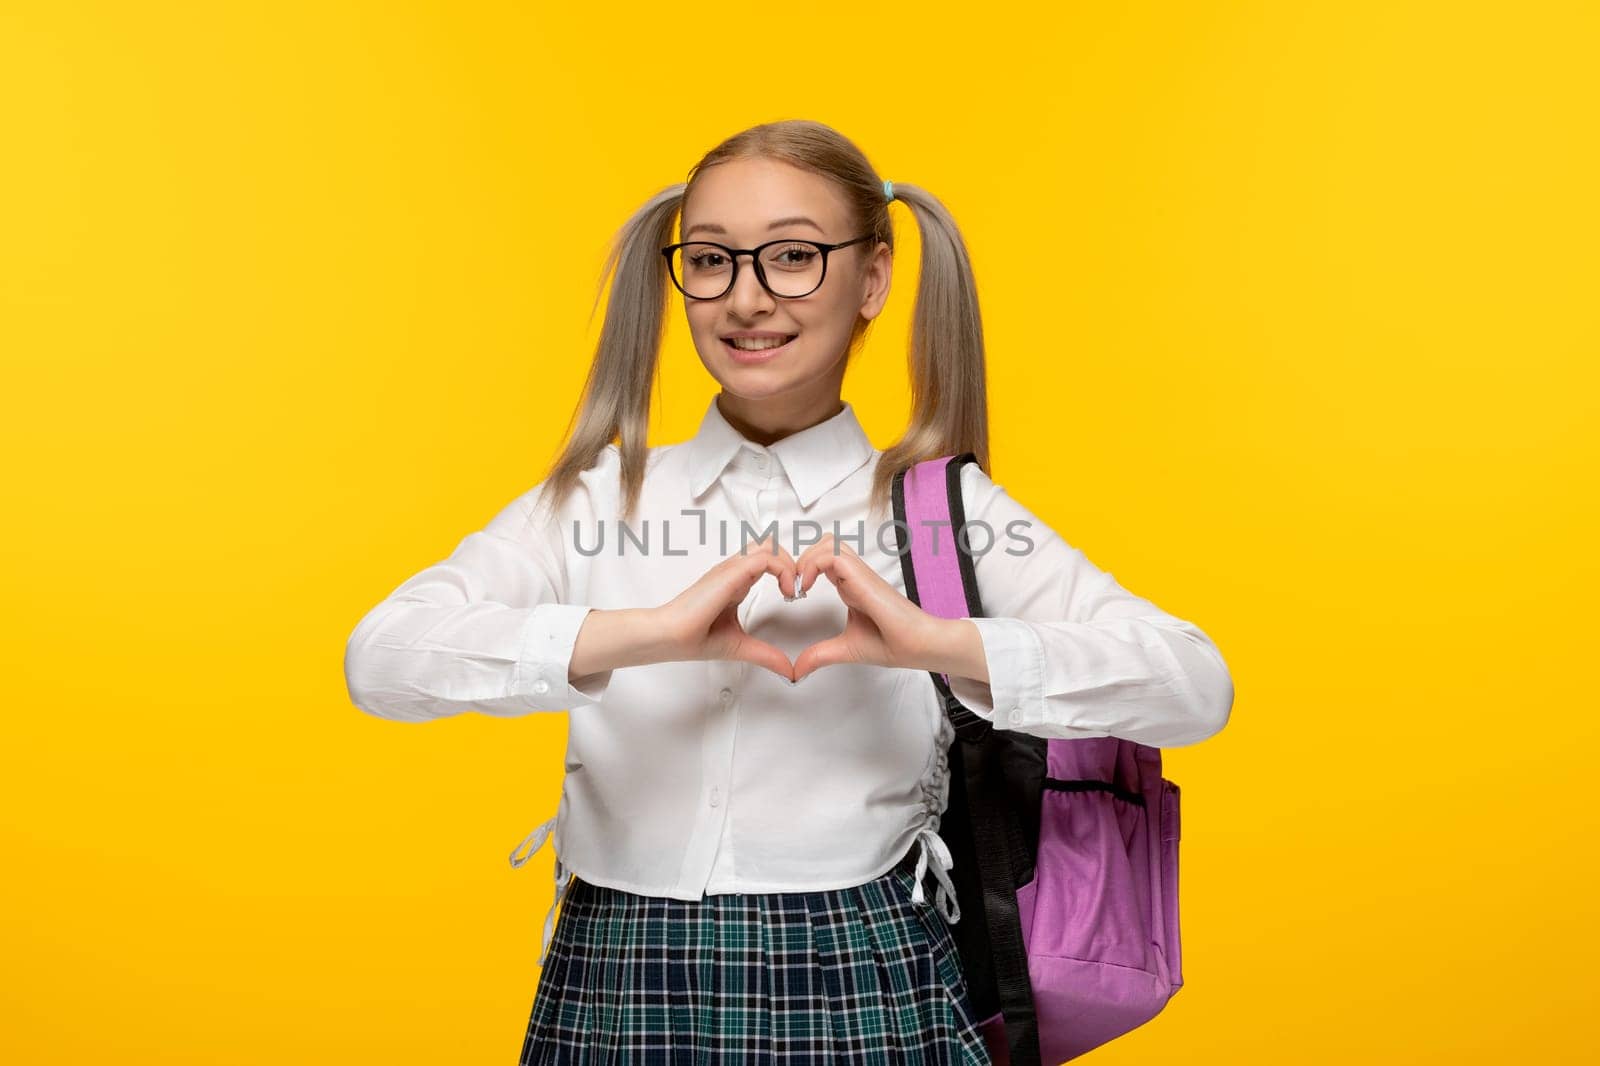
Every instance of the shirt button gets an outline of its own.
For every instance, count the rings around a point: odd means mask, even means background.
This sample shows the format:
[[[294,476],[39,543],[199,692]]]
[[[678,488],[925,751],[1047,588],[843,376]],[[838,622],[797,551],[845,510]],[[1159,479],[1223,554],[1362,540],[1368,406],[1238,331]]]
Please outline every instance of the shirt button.
[[[709,802],[711,807],[715,808],[720,805],[720,795],[718,787],[713,786],[711,790]]]
[[[1013,725],[1017,725],[1021,723],[1023,719],[1023,711],[1019,708],[1014,708],[1009,713],[1009,722]]]
[[[537,694],[544,694],[548,692],[550,687],[548,683],[541,679],[536,682],[533,686],[533,691]]]
[[[719,697],[720,702],[725,706],[729,705],[733,700],[733,693],[731,688],[724,687],[720,690]]]

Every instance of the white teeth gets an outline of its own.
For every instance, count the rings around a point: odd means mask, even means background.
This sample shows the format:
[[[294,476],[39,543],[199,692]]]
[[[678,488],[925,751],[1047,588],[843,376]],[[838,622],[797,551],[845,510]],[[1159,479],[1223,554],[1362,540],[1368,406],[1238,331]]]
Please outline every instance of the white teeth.
[[[742,350],[761,350],[780,346],[787,343],[788,338],[732,338],[729,343]]]

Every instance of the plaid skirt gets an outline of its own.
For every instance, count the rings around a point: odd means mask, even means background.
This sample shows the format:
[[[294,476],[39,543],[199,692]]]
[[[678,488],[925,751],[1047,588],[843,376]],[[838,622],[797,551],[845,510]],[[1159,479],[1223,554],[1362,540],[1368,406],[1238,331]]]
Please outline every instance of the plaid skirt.
[[[894,1066],[989,1066],[992,1062],[973,1016],[950,927],[931,904],[912,902],[914,849],[895,869],[859,886],[825,891],[710,895],[697,902],[635,894],[573,879],[562,903],[536,993],[519,1066],[798,1066],[849,1063]]]

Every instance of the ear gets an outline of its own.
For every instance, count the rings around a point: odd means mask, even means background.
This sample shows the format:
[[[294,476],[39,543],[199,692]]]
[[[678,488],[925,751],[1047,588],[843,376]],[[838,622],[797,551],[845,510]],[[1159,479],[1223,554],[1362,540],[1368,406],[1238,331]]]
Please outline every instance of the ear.
[[[870,259],[866,265],[864,279],[864,296],[859,315],[870,321],[879,315],[886,304],[892,278],[893,255],[889,245],[879,240],[875,246]]]

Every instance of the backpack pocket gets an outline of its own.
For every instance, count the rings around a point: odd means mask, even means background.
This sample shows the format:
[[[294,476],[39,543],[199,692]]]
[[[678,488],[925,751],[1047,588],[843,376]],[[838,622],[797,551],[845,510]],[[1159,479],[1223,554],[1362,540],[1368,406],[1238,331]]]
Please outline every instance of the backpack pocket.
[[[1028,952],[1151,971],[1150,887],[1146,812],[1139,796],[1095,781],[1070,781],[1046,777],[1041,797],[1041,816],[1034,878],[1030,885]]]
[[[1153,913],[1153,823],[1143,796],[1096,780],[1065,780],[1046,777],[1041,799],[1042,811],[1027,947],[1042,1056],[1047,1063],[1063,1062],[1111,1040],[1150,1020],[1163,1008],[1169,994],[1152,928],[1162,920]]]

